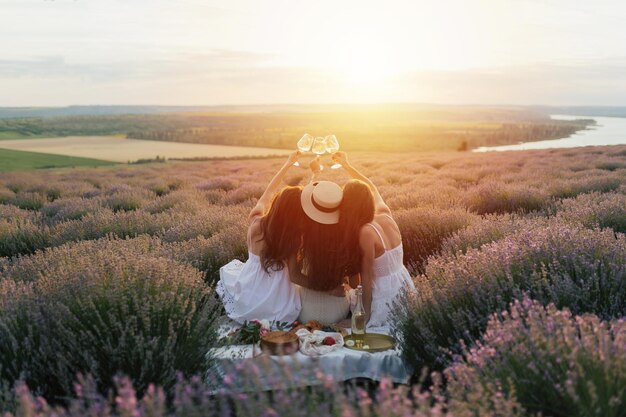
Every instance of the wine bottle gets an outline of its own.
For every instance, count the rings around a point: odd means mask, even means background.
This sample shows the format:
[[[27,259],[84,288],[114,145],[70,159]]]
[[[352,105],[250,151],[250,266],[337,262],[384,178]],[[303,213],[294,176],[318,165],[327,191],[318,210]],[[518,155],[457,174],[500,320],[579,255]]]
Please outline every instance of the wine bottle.
[[[358,285],[356,290],[357,300],[355,309],[352,313],[352,317],[351,328],[352,337],[357,347],[363,347],[366,331],[366,315],[362,300],[363,294],[363,290],[361,285]]]

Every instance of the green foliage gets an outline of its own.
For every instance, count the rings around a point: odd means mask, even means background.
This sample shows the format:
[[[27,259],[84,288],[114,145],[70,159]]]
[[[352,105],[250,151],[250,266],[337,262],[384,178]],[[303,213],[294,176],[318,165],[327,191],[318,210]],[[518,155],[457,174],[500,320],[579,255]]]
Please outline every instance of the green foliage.
[[[565,224],[539,222],[525,229],[475,249],[430,259],[424,276],[417,279],[417,295],[406,295],[394,311],[393,327],[400,340],[404,358],[416,368],[426,365],[432,369],[441,369],[451,361],[452,355],[460,353],[464,344],[470,345],[481,336],[492,313],[505,310],[510,302],[526,293],[543,303],[554,303],[558,308],[567,307],[575,314],[590,312],[604,319],[626,316],[626,236],[622,234],[615,235],[611,230],[590,230],[574,224]]]
[[[474,216],[462,208],[439,209],[432,207],[421,207],[405,210],[400,210],[394,213],[394,217],[402,233],[402,238],[405,264],[412,274],[419,274],[424,272],[424,268],[428,257],[438,253],[444,240],[455,232],[467,226],[474,220]]]
[[[626,403],[626,323],[623,319],[604,323],[596,315],[573,316],[567,309],[560,311],[552,304],[546,307],[525,297],[522,301],[515,301],[510,307],[511,312],[491,318],[482,341],[477,347],[465,351],[463,360],[446,370],[452,397],[471,396],[478,390],[494,392],[495,386],[516,397],[519,402],[528,412],[559,417],[612,417],[623,416]]]
[[[20,219],[11,221],[4,219],[0,219],[0,256],[12,256],[16,254],[29,254],[34,252],[39,249],[49,246],[51,238],[49,228],[45,226],[26,219]]]
[[[71,395],[76,372],[92,374],[102,391],[113,385],[113,376],[120,372],[127,373],[142,392],[153,381],[159,381],[167,387],[174,384],[177,370],[189,375],[205,371],[210,362],[207,352],[216,342],[215,323],[217,303],[196,269],[170,260],[132,251],[121,251],[110,244],[108,250],[86,251],[80,246],[55,249],[18,261],[14,267],[20,269],[22,277],[27,277],[32,283],[25,287],[4,280],[0,316],[0,379],[11,382],[22,378],[33,389],[52,400]]]
[[[233,259],[247,260],[247,214],[284,159],[247,160],[128,166],[120,169],[0,173],[0,380],[0,398],[20,375],[28,381],[34,392],[54,401],[71,394],[75,370],[92,373],[99,391],[113,387],[111,378],[118,370],[129,374],[138,390],[149,393],[148,382],[165,385],[169,399],[181,386],[172,389],[175,370],[204,373],[204,354],[216,343],[213,330],[216,300],[210,289],[217,279],[220,267]],[[424,364],[441,370],[468,352],[483,338],[493,313],[507,311],[510,301],[529,293],[540,302],[568,308],[575,314],[593,312],[603,321],[625,315],[624,203],[626,170],[597,168],[620,154],[624,146],[612,147],[490,154],[350,153],[351,161],[373,180],[391,208],[402,232],[406,266],[417,276],[417,295],[403,299],[396,307],[396,333],[402,352],[418,373]],[[509,416],[524,413],[514,392],[518,389],[526,407],[528,393],[495,377],[485,376],[470,389],[449,379],[438,398],[414,390],[411,394],[418,402],[386,401],[401,391],[382,395],[380,404],[344,408],[348,412],[388,415],[395,405],[400,415],[418,410],[425,415],[473,416],[478,415]],[[264,412],[273,405],[256,392],[252,403],[236,410],[240,414]],[[195,399],[173,413],[215,413],[214,391],[210,403],[200,406]],[[305,170],[294,168],[285,182],[296,185],[309,180]],[[299,406],[286,405],[275,412],[286,415],[304,413],[308,406],[298,401]],[[324,177],[342,184],[347,178],[342,170],[324,170]],[[332,388],[319,398],[344,400],[342,388]],[[240,392],[232,391],[224,398],[225,404],[238,400]],[[14,409],[13,399],[0,399]],[[328,407],[330,415],[340,409]]]
[[[549,197],[545,191],[523,185],[504,184],[494,181],[492,182],[485,182],[470,190],[466,194],[466,203],[469,209],[478,214],[528,212],[540,210],[549,203]]]
[[[586,226],[591,227],[610,228],[616,232],[626,233],[626,195],[614,193],[603,194],[597,193],[592,193],[588,194],[582,194],[575,198],[562,200],[558,203],[556,209],[556,216],[561,219],[580,222]]]
[[[10,202],[11,204],[23,209],[32,210],[37,210],[41,209],[46,201],[45,196],[39,193],[33,192],[19,192]]]

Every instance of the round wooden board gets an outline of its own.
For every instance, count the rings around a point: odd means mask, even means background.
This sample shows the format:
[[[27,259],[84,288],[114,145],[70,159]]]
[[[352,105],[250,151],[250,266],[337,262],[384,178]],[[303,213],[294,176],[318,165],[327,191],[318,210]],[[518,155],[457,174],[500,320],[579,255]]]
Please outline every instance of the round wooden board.
[[[299,339],[297,335],[284,331],[271,331],[261,338],[261,343],[260,343],[262,351],[271,355],[289,355],[297,352],[299,347]]]

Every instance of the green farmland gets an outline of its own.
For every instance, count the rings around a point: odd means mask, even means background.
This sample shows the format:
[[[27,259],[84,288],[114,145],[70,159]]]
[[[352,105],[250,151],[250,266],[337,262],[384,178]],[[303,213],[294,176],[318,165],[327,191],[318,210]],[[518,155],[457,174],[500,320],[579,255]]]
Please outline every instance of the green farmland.
[[[38,169],[76,167],[92,167],[113,165],[113,162],[95,159],[57,155],[41,153],[20,151],[5,149],[0,149],[0,171],[9,171]]]

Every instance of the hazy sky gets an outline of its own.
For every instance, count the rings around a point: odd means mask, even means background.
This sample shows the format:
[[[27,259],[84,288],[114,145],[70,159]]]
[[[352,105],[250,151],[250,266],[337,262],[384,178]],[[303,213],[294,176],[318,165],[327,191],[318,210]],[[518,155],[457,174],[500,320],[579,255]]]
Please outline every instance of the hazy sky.
[[[178,104],[183,105],[348,102],[404,102],[626,105],[626,1],[526,0],[387,0],[383,1],[319,0],[0,0],[0,106],[30,106],[84,104]]]

